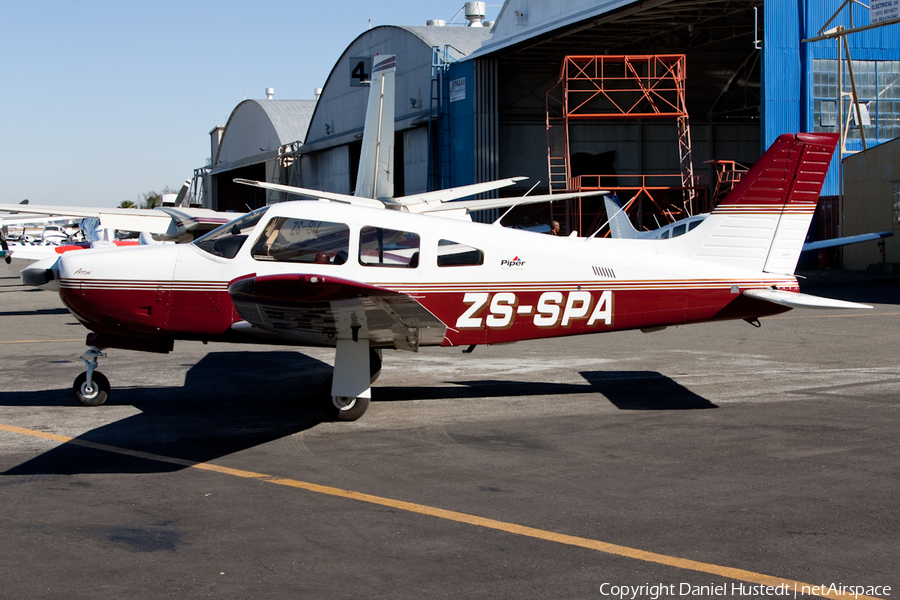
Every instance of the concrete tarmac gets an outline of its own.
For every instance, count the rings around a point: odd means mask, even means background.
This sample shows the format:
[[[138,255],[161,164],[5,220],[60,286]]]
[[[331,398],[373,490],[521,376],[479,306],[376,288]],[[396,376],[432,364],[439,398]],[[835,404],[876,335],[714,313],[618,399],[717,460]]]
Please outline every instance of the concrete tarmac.
[[[847,585],[868,596],[891,598],[900,594],[900,359],[900,283],[825,272],[804,283],[809,293],[875,304],[873,311],[795,311],[763,320],[760,329],[741,321],[681,327],[650,334],[627,332],[488,347],[387,353],[368,413],[356,423],[323,423],[316,401],[334,354],[327,350],[177,342],[171,355],[109,350],[99,367],[114,386],[107,404],[92,409],[75,404],[70,386],[81,371],[86,330],[66,311],[55,293],[24,288],[16,276],[24,261],[0,269],[0,598],[541,598],[713,598],[820,597]]]

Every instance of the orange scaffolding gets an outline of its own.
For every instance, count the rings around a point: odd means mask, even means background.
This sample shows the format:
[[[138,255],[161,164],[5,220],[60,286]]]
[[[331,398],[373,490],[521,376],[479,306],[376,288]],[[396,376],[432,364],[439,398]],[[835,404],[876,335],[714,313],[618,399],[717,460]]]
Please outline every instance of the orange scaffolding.
[[[690,130],[685,98],[686,55],[626,55],[614,56],[599,55],[595,56],[568,56],[563,59],[558,82],[547,94],[546,120],[550,193],[582,190],[587,177],[573,177],[570,170],[571,160],[569,137],[569,126],[572,121],[613,119],[677,119],[678,147],[680,163],[680,180],[674,185],[662,186],[646,185],[646,176],[594,175],[597,188],[606,177],[638,177],[641,183],[637,186],[606,186],[602,189],[635,190],[636,195],[645,194],[656,208],[656,212],[671,221],[706,207],[706,189],[693,173]],[[597,220],[585,219],[580,202],[575,207],[565,206],[565,216],[569,229],[581,231],[585,222]],[[664,206],[656,199],[664,195],[670,202]],[[665,194],[652,194],[653,190],[666,190]]]
[[[712,203],[714,207],[739,183],[743,176],[749,171],[749,167],[735,161],[729,160],[710,160],[703,163],[710,165],[714,168],[716,175],[716,181]]]

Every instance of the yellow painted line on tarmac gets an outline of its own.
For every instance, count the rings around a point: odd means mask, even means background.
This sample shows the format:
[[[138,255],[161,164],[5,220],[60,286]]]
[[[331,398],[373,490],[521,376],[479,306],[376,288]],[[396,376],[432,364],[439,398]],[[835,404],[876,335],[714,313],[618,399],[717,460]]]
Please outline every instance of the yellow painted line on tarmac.
[[[166,463],[275,484],[382,506],[527,537],[596,551],[607,554],[719,576],[753,584],[775,587],[783,586],[792,592],[828,598],[849,598],[868,600],[880,600],[874,597],[828,589],[821,585],[814,585],[754,572],[655,553],[587,538],[572,536],[458,512],[358,492],[207,463],[202,463],[78,439],[47,432],[17,427],[0,423],[1,431],[54,441],[123,455]]]
[[[36,343],[43,343],[52,342],[56,343],[61,342],[83,342],[85,338],[79,338],[77,339],[61,339],[39,340],[20,340],[4,341],[0,341],[0,344],[13,344]]]

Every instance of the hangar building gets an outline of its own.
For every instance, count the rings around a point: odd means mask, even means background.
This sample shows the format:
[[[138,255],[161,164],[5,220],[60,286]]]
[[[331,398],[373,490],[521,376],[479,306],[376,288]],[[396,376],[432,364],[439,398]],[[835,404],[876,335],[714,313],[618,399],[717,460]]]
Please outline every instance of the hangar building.
[[[518,196],[538,182],[535,193],[603,185],[640,186],[677,188],[676,197],[696,194],[695,213],[709,206],[722,171],[750,166],[779,134],[800,131],[838,131],[845,124],[847,154],[861,150],[863,134],[869,148],[900,136],[900,24],[891,24],[838,38],[807,41],[838,25],[850,30],[871,23],[868,9],[840,0],[506,0],[495,23],[483,23],[472,6],[469,26],[380,26],[360,34],[336,61],[318,101],[252,100],[239,104],[224,128],[214,128],[211,163],[204,170],[204,206],[238,211],[287,198],[276,192],[234,190],[233,177],[247,177],[343,193],[353,192],[368,88],[359,84],[367,56],[397,54],[394,160],[395,195],[520,175],[530,179],[501,193]],[[860,118],[846,94],[851,69],[859,102],[867,111],[862,130],[855,124]],[[840,196],[840,164],[836,157],[822,195]],[[577,105],[584,89],[625,90],[624,102],[611,94]],[[565,213],[566,228],[589,234],[597,219],[578,220]],[[838,202],[828,219],[833,229],[840,226]],[[647,93],[655,85],[665,93]]]

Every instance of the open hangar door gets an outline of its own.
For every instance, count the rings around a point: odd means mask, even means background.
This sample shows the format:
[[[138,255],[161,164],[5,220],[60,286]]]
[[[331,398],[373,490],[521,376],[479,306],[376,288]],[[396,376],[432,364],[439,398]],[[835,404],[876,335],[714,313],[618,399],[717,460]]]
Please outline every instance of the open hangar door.
[[[497,153],[499,176],[526,175],[531,179],[519,185],[518,194],[540,180],[539,190],[549,191],[547,123],[547,92],[557,85],[564,57],[574,55],[649,55],[682,54],[686,56],[685,96],[692,141],[691,157],[695,176],[703,176],[711,194],[716,172],[704,162],[715,159],[732,160],[749,166],[760,157],[760,76],[762,21],[762,0],[706,2],[685,0],[650,4],[644,9],[637,5],[554,30],[547,35],[492,52],[489,59],[497,61],[498,113],[499,129]],[[679,173],[679,129],[675,120],[621,119],[598,121],[572,121],[569,126],[570,168],[580,171],[569,175],[623,175]]]
[[[236,183],[232,180],[239,178],[257,181],[266,181],[266,166],[264,162],[227,171],[214,175],[217,203],[216,210],[243,213],[266,205],[266,190],[259,188]]]

